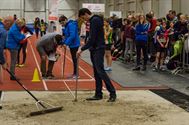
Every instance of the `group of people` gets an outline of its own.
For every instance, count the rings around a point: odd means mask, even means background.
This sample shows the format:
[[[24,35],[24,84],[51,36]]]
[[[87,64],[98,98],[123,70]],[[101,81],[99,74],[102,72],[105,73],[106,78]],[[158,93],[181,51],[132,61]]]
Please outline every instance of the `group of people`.
[[[174,49],[178,48],[183,49],[177,41],[181,40],[181,36],[186,36],[188,33],[188,20],[185,14],[180,13],[176,14],[175,10],[170,10],[166,16],[161,18],[155,19],[153,10],[145,15],[141,14],[133,15],[128,15],[128,17],[123,20],[123,25],[119,27],[114,27],[113,23],[119,19],[112,19],[109,23],[113,29],[113,36],[112,34],[113,45],[111,50],[112,56],[112,60],[116,60],[118,58],[126,63],[129,62],[135,62],[135,56],[136,58],[136,67],[133,68],[134,71],[142,70],[145,71],[148,59],[152,64],[152,71],[164,71],[166,67],[164,66],[166,57],[172,60],[176,58],[182,52],[176,54],[173,52],[178,52]],[[140,61],[143,60],[143,63]],[[141,66],[142,63],[142,68]],[[172,67],[167,67],[170,68]]]
[[[42,18],[41,21],[39,17],[36,17],[34,23],[34,28],[36,36],[37,39],[39,36],[39,32],[41,36],[41,37],[46,34],[47,26],[47,24]]]
[[[60,46],[65,48],[69,47],[72,58],[73,64],[73,73],[71,77],[73,78],[80,77],[76,75],[77,60],[83,51],[89,49],[90,53],[90,57],[93,65],[94,75],[96,83],[96,88],[94,96],[85,99],[89,101],[95,100],[99,100],[103,99],[102,86],[104,81],[106,87],[110,94],[108,102],[114,102],[116,99],[116,91],[110,79],[106,73],[104,69],[104,55],[106,50],[107,58],[111,53],[111,48],[109,45],[107,50],[106,43],[109,43],[112,36],[110,35],[111,30],[108,26],[108,22],[106,19],[107,24],[105,26],[103,17],[98,15],[93,15],[89,9],[83,8],[79,10],[79,18],[86,21],[90,22],[90,29],[88,38],[86,42],[83,46],[80,46],[79,30],[78,21],[76,20],[70,20],[64,15],[60,16],[59,22],[62,27],[62,34],[54,32],[52,33],[48,33],[37,40],[36,44],[36,48],[41,58],[41,65],[40,69],[42,73],[42,78],[46,79],[47,78],[52,79],[54,76],[52,72],[55,61],[47,58],[54,53],[56,57],[57,48]],[[25,51],[27,45],[23,45],[27,42],[27,35],[30,31],[27,29],[26,24],[24,19],[20,19],[11,17],[5,17],[0,23],[0,63],[4,69],[8,69],[8,63],[5,57],[5,49],[9,50],[11,58],[10,67],[10,71],[15,77],[10,76],[10,80],[19,80],[15,73],[15,68],[18,63],[19,66],[19,60],[18,54],[22,47]],[[48,68],[46,71],[46,63],[48,59]],[[106,32],[104,32],[104,28],[106,28]],[[23,59],[23,63],[25,63],[25,59]],[[2,92],[0,90],[0,98]],[[38,32],[36,30],[36,35]]]
[[[57,33],[49,33],[45,35],[38,40],[36,44],[36,47],[39,54],[41,58],[41,67],[42,77],[45,78],[53,78],[54,76],[52,72],[54,63],[56,61],[48,60],[48,68],[46,72],[46,63],[48,56],[52,55],[56,55],[57,48],[60,46],[66,48],[67,45],[69,47],[72,58],[73,66],[73,71],[72,78],[80,77],[76,74],[77,72],[77,60],[80,56],[82,52],[88,49],[89,49],[90,53],[90,56],[93,66],[94,75],[96,83],[96,88],[95,95],[89,98],[86,99],[90,101],[93,100],[100,100],[103,98],[102,87],[102,81],[104,81],[106,85],[107,90],[110,92],[110,97],[107,102],[114,102],[116,99],[116,92],[114,87],[112,84],[110,79],[106,73],[104,69],[104,63],[105,45],[105,41],[109,39],[109,35],[104,33],[104,21],[103,17],[96,15],[92,15],[92,14],[88,9],[84,8],[79,10],[79,18],[81,18],[86,21],[90,21],[90,30],[88,39],[86,43],[81,47],[80,48],[80,43],[78,21],[70,20],[65,16],[64,15],[60,16],[59,21],[59,22],[62,26],[62,33],[61,35]]]

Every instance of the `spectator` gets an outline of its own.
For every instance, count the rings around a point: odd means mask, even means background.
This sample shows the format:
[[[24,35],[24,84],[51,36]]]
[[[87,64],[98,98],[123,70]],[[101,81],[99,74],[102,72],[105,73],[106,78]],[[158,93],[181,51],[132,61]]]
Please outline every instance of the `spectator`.
[[[108,19],[104,19],[104,30],[105,44],[106,48],[105,46],[105,56],[107,64],[107,67],[105,67],[105,71],[112,71],[111,64],[112,66],[112,60],[111,51],[113,42],[112,39],[112,29],[109,24],[109,20]]]
[[[36,16],[34,23],[34,27],[37,40],[38,39],[40,28],[40,19],[37,17]]]
[[[137,57],[137,64],[135,68],[132,70],[136,70],[136,71],[140,70],[140,66],[141,52],[141,48],[143,53],[144,59],[143,59],[144,61],[142,69],[144,71],[146,70],[147,58],[148,60],[147,51],[147,44],[148,36],[149,24],[147,23],[146,22],[144,15],[140,15],[139,17],[138,24],[136,25],[135,32],[136,34],[135,39],[136,43]]]
[[[43,19],[41,19],[40,26],[40,31],[41,37],[46,34],[46,30],[47,28],[46,24]]]
[[[133,47],[135,35],[135,31],[133,26],[132,25],[132,21],[131,20],[127,20],[127,25],[126,25],[124,33],[125,33],[125,48],[126,46],[125,51],[125,55],[124,53],[125,57],[125,61],[129,61],[131,58],[132,62],[134,60],[133,57]]]
[[[168,30],[166,28],[166,22],[163,22],[162,27],[161,29],[157,31],[157,48],[156,59],[155,63],[156,61],[155,68],[152,70],[157,71],[158,69],[163,70],[165,69],[162,67],[165,55],[166,48],[168,47],[169,38],[168,35]]]
[[[17,64],[16,65],[17,67],[21,67],[25,66],[26,56],[27,42],[27,38],[25,42],[24,40],[23,44],[22,42],[18,51]],[[28,33],[32,35],[33,35],[33,33],[26,25],[25,20],[23,17],[24,25],[21,29],[22,32],[24,33]],[[23,57],[21,65],[20,63],[20,53],[22,49],[22,55]]]
[[[10,71],[14,76],[15,74],[15,69],[18,53],[18,51],[20,47],[20,42],[25,39],[25,38],[24,34],[21,33],[21,29],[25,24],[24,20],[20,19],[17,19],[13,25],[10,29],[8,33],[8,39],[6,44],[6,48],[10,51],[11,57]],[[10,80],[16,80],[16,79],[10,76]]]
[[[150,26],[149,30],[148,31],[148,53],[151,61],[152,60],[153,60],[154,57],[155,59],[155,53],[156,55],[154,40],[153,38],[156,26],[156,20],[153,16],[152,14],[146,14],[146,20],[149,22]]]

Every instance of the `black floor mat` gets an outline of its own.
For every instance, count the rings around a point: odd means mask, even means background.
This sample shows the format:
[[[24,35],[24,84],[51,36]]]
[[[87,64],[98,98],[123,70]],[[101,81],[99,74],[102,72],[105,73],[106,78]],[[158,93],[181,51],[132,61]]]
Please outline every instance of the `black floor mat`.
[[[169,101],[178,106],[182,108],[188,112],[189,112],[189,96],[178,91],[170,88],[169,89],[161,90],[149,90],[156,94]]]

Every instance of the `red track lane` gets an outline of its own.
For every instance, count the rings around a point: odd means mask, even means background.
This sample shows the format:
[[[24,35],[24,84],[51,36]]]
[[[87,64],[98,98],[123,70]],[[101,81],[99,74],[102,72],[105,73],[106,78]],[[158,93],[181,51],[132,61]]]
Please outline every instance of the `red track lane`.
[[[39,55],[36,50],[35,45],[36,40],[34,36],[30,38],[27,49],[27,55],[26,66],[25,66],[21,68],[16,68],[16,75],[20,80],[20,82],[26,86],[29,90],[52,90],[56,91],[65,90],[65,91],[69,89],[74,90],[75,90],[75,83],[76,83],[74,79],[70,79],[66,78],[73,72],[71,57],[70,58],[70,53],[67,49],[66,60],[65,70],[64,79],[62,76],[62,72],[63,64],[62,66],[63,58],[63,54],[64,50],[60,50],[62,53],[60,58],[58,62],[56,62],[54,67],[53,72],[56,77],[56,79],[52,80],[41,80],[41,77],[39,73],[39,76],[41,81],[39,82],[32,82],[34,71],[36,67],[39,71],[40,59]],[[78,81],[78,89],[81,90],[94,90],[95,88],[95,81],[94,81],[92,68],[89,64],[84,61],[80,59],[79,64],[79,75],[80,77]],[[0,81],[0,90],[24,90],[15,82],[17,81],[10,81],[10,77],[8,73],[4,71],[3,74],[3,79],[1,83]],[[118,89],[122,89],[121,88],[117,83],[113,82],[114,86]],[[8,57],[9,63],[10,65],[10,54]]]
[[[73,79],[68,79],[67,76],[71,74],[72,74],[73,70],[72,62],[71,60],[70,53],[67,49],[66,57],[66,61],[64,78],[62,77],[63,59],[64,55],[63,52],[65,51],[60,49],[61,55],[60,59],[56,62],[53,70],[53,74],[57,77],[55,79],[51,80],[42,80],[41,77],[40,72],[39,75],[41,81],[39,82],[32,82],[34,70],[37,68],[39,72],[40,63],[40,58],[35,46],[36,40],[35,36],[34,36],[29,39],[29,41],[27,49],[27,55],[26,66],[25,66],[21,68],[16,68],[16,76],[21,80],[19,81],[23,84],[30,90],[45,91],[43,90],[60,91],[75,90],[76,85],[76,81]],[[79,61],[79,75],[80,77],[78,81],[78,90],[95,90],[95,82],[93,76],[93,70],[91,66],[87,63],[81,59]],[[8,73],[4,71],[2,75],[3,75],[3,79],[0,83],[0,90],[24,90],[15,82],[17,81],[10,81],[10,77]],[[164,86],[150,87],[142,87],[144,86],[138,87],[122,87],[117,83],[113,81],[112,82],[113,84],[117,90],[137,90],[142,89],[140,90],[155,89],[165,89],[168,88]],[[10,65],[10,56],[8,56],[9,63]],[[107,89],[104,86],[103,89]]]

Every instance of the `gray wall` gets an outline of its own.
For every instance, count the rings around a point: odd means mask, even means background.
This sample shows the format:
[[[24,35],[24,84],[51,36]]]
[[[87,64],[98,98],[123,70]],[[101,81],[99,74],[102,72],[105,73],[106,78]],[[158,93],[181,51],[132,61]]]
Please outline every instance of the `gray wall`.
[[[33,21],[35,17],[39,17],[46,20],[48,19],[48,11],[49,7],[48,2],[50,0],[1,0],[0,5],[0,17],[6,16],[8,15],[12,15],[16,14],[19,18],[21,17],[25,17],[28,23],[29,22],[33,22]],[[59,15],[63,14],[70,18],[76,18],[79,6],[79,1],[77,0],[59,0],[59,5],[58,7],[59,11]]]
[[[60,2],[58,7],[59,9],[59,15],[63,14],[70,18],[77,18],[78,13],[78,9],[82,7],[82,3],[105,3],[105,13],[104,13],[106,17],[109,17],[110,13],[110,11],[120,11],[122,12],[122,16],[125,17],[129,13],[127,12],[139,13],[143,13],[145,14],[151,10],[154,10],[155,14],[156,17],[160,17],[165,16],[168,11],[168,10],[173,9],[177,11],[178,12],[182,12],[189,15],[189,9],[188,4],[189,6],[189,0],[59,0]],[[6,16],[9,15],[17,14],[18,17],[25,17],[29,23],[30,22],[33,21],[36,16],[37,16],[46,20],[48,17],[48,1],[50,0],[1,0],[0,5],[0,17]]]

